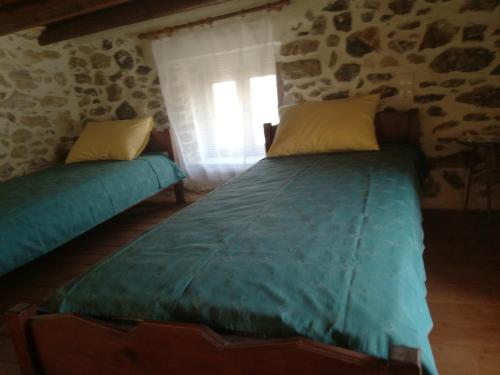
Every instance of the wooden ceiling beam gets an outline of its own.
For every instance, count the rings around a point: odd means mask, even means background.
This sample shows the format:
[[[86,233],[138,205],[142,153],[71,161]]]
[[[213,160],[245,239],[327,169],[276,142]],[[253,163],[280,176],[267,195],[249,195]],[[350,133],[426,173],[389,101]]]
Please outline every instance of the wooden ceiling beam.
[[[17,4],[16,5],[20,3],[26,2],[26,0],[0,0],[0,8],[13,4]]]
[[[93,13],[68,20],[64,20],[48,26],[41,34],[39,38],[40,45],[45,45],[106,30],[165,16],[179,12],[223,2],[227,0],[136,0],[112,8],[100,10]]]
[[[66,19],[79,16],[111,7],[129,2],[130,0],[47,0],[43,1],[23,1],[16,4],[12,1],[0,10],[0,35],[4,35],[37,26],[43,26]]]

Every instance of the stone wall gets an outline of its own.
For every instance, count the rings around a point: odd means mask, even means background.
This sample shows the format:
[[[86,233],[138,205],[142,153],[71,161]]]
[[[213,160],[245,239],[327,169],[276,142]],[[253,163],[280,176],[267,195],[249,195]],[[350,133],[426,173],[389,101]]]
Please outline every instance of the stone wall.
[[[456,138],[464,133],[500,132],[500,2],[495,0],[316,0],[312,1],[298,1],[280,16],[282,45],[279,57],[281,75],[284,81],[286,103],[314,100],[326,100],[379,92],[383,99],[383,106],[400,109],[419,108],[423,127],[422,145],[434,168],[425,188],[425,206],[460,208],[464,192],[464,148],[456,143]],[[481,188],[475,191],[474,205],[484,207],[484,199],[479,199],[483,192]]]
[[[156,71],[152,65],[146,63],[137,39],[107,38],[97,37],[88,42],[70,41],[43,48],[39,47],[36,39],[37,29],[0,38],[0,181],[43,168],[64,157],[77,135],[88,121],[133,118],[139,116],[153,116],[157,127],[162,128],[169,124],[160,90]]]
[[[0,38],[0,180],[4,180],[16,175],[24,174],[43,167],[57,159],[61,147],[72,137],[76,136],[80,130],[80,126],[77,101],[73,94],[72,74],[67,67],[69,55],[67,50],[61,45],[48,48],[40,48],[36,39],[38,33],[34,30]]]
[[[154,117],[155,123],[158,128],[163,128],[168,125],[168,119],[160,89],[158,77],[154,64],[146,63],[142,49],[135,38],[129,38],[125,40],[121,38],[97,38],[91,42],[75,45],[71,52],[69,63],[75,82],[73,89],[75,97],[78,98],[78,104],[82,123],[111,119],[128,119],[137,117],[150,116]]]

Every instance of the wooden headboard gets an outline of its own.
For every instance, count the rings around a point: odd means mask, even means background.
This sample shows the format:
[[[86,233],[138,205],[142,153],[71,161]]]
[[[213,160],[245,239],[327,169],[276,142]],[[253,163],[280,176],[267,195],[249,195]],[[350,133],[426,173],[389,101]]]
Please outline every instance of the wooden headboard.
[[[171,135],[169,129],[166,129],[162,131],[152,131],[150,135],[150,139],[143,153],[156,152],[167,152],[171,160],[175,162],[175,155]]]
[[[420,147],[419,141],[420,135],[420,125],[418,109],[413,109],[411,110],[402,112],[393,110],[385,110],[377,113],[375,117],[375,124],[377,139],[380,142],[392,142],[403,141],[410,142]],[[269,123],[264,124],[265,146],[267,152],[273,143],[273,142],[279,125],[273,125]]]

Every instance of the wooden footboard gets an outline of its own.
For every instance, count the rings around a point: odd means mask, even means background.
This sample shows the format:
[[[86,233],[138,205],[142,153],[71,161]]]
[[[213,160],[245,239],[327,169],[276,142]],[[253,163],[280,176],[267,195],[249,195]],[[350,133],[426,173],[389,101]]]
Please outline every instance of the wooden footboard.
[[[171,160],[176,163],[176,155],[174,151],[172,136],[169,129],[166,129],[162,131],[154,131],[150,133],[150,139],[146,148],[144,152],[166,152]],[[174,185],[175,196],[176,198],[176,203],[181,204],[185,203],[184,189],[184,185],[182,180]]]
[[[27,375],[42,374],[48,375],[71,374],[142,374],[208,374],[227,375],[259,374],[362,375],[421,375],[419,350],[401,347],[392,347],[389,360],[378,359],[367,355],[301,338],[277,340],[261,340],[219,335],[209,328],[201,325],[152,321],[142,321],[125,323],[116,321],[102,321],[72,314],[37,315],[35,306],[21,303],[7,313],[7,322],[23,374]]]

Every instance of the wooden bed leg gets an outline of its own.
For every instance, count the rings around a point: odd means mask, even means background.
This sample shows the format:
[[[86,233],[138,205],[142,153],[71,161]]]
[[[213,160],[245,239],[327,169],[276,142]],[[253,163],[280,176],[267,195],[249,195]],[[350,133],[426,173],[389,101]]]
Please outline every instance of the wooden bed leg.
[[[182,181],[178,183],[174,185],[174,186],[176,201],[177,204],[183,204],[185,203],[184,188],[183,182]]]
[[[37,306],[25,303],[20,303],[9,310],[6,314],[6,321],[9,333],[14,345],[16,354],[23,375],[36,375],[41,373],[38,369],[35,360],[35,353],[33,347],[29,326],[29,319],[36,314],[36,307]]]
[[[389,371],[389,375],[422,375],[421,363],[420,356],[420,350],[401,346],[393,346],[390,348]]]

